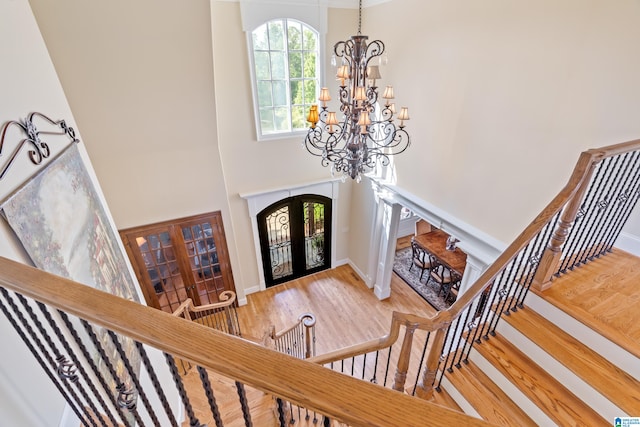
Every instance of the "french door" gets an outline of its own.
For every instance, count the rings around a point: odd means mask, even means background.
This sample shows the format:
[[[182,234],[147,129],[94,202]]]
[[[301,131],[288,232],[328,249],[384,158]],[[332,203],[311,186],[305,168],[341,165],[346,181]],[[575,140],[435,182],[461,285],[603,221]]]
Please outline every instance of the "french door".
[[[206,214],[123,230],[120,234],[141,286],[148,305],[172,313],[186,298],[191,298],[195,305],[203,305],[218,302],[220,294],[226,290],[235,291],[220,211]]]
[[[281,200],[264,209],[257,217],[265,281],[267,287],[271,286],[329,268],[331,257],[331,199],[316,195],[301,195]]]

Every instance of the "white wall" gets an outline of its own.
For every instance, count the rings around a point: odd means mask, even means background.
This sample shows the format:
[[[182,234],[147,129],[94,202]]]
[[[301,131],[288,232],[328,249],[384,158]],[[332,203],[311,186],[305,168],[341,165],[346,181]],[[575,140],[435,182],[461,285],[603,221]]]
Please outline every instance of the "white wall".
[[[468,0],[396,0],[365,9],[362,33],[385,41],[390,65],[382,68],[384,84],[394,83],[397,104],[409,106],[411,119],[407,127],[414,140],[406,153],[396,158],[398,185],[410,192],[504,242],[510,242],[564,185],[582,150],[640,138],[640,57],[636,54],[640,39],[640,3],[636,0],[489,0],[480,2]]]
[[[640,4],[635,0],[491,0],[480,2],[468,0],[395,0],[365,8],[362,33],[385,41],[389,60],[379,85],[394,84],[398,105],[410,107],[412,146],[395,160],[399,187],[502,242],[510,242],[565,184],[581,150],[640,137],[640,61],[635,53],[640,37]],[[300,146],[302,137],[257,142],[254,127],[248,55],[239,3],[215,0],[112,2],[30,0],[92,158],[119,228],[217,209],[222,210],[238,294],[257,285],[258,275],[247,205],[239,195],[327,179],[330,172]],[[369,205],[350,203],[352,182],[341,186],[340,234],[336,257],[355,260],[358,267],[366,272]],[[332,44],[357,32],[357,14],[354,9],[328,9],[326,84],[336,93],[329,61]],[[363,204],[373,198],[356,195]]]
[[[38,111],[57,119],[65,119],[69,125],[74,126],[75,122],[27,0],[1,0],[0,5],[0,54],[3,65],[0,69],[0,93],[3,99],[0,103],[0,123],[25,118],[31,111]],[[3,341],[0,347],[0,419],[3,426],[58,426],[64,407],[64,401],[3,315],[0,315],[0,335]],[[17,160],[0,183],[0,200],[2,200],[38,169],[28,159],[26,150],[18,155]],[[28,258],[4,220],[0,222],[0,256],[28,263]],[[4,166],[8,156],[17,146],[9,137],[0,159],[0,165]],[[52,144],[55,154],[58,147]],[[21,136],[15,131],[14,136]]]
[[[225,177],[238,253],[242,254],[241,260],[242,280],[248,287],[257,285],[259,281],[258,265],[254,250],[252,232],[247,202],[239,194],[256,193],[279,188],[316,182],[330,178],[330,170],[321,166],[319,158],[311,156],[301,145],[305,135],[293,138],[258,141],[254,127],[248,51],[245,34],[242,30],[240,4],[235,2],[211,1],[216,105],[217,109],[218,138]],[[348,259],[350,201],[351,183],[341,184],[339,195],[340,199],[338,217],[338,239],[335,256],[339,260]],[[336,39],[342,14],[353,16],[353,11],[335,10],[329,9],[327,41]],[[328,55],[325,62],[328,84],[333,82]]]

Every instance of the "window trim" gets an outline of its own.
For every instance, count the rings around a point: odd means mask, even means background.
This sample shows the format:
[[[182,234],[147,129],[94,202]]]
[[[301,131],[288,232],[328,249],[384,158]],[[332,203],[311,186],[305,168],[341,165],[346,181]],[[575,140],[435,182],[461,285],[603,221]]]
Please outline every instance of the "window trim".
[[[325,79],[325,68],[324,64],[325,54],[325,33],[305,20],[296,17],[286,16],[269,18],[260,23],[250,30],[246,30],[247,49],[249,57],[252,98],[254,117],[254,126],[256,138],[259,141],[277,140],[297,137],[302,138],[307,134],[306,128],[298,130],[289,129],[289,131],[269,133],[263,133],[260,118],[260,109],[258,99],[253,40],[252,34],[257,28],[270,22],[279,20],[285,22],[289,20],[295,21],[310,28],[316,32],[318,40],[317,63],[316,75],[317,73],[318,84],[316,96],[318,96],[320,88],[324,85]],[[286,89],[287,95],[287,100],[289,109],[291,108],[290,93],[290,81],[287,68],[287,80],[288,85]],[[287,55],[289,51],[287,45],[286,49]]]

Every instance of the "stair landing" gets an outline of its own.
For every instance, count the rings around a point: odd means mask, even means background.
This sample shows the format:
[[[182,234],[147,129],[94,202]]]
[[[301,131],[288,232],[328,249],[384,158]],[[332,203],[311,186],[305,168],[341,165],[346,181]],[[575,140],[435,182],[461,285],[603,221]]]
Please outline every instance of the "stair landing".
[[[640,285],[640,258],[618,249],[614,248],[612,252],[554,279],[550,288],[542,292],[531,289],[539,296],[626,350],[637,357],[640,357]]]

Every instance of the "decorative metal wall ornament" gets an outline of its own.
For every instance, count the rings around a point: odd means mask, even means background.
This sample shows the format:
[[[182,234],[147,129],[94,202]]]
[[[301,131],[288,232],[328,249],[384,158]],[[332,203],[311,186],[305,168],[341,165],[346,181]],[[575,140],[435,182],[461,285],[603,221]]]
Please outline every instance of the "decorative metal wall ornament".
[[[25,145],[31,145],[28,155],[33,164],[38,165],[52,154],[48,144],[40,139],[40,135],[68,135],[72,142],[78,143],[79,141],[75,135],[75,130],[71,127],[67,127],[65,120],[53,120],[43,114],[36,112],[31,112],[24,121],[9,121],[4,124],[0,133],[0,157],[2,156],[5,143],[5,137],[8,130],[12,125],[18,126],[26,135],[26,138],[20,140],[17,147],[10,155],[9,159],[0,171],[0,180],[4,177],[6,173],[18,154]],[[45,125],[52,125],[59,128],[59,131],[39,131],[34,122],[34,118],[40,118],[44,120]]]
[[[335,67],[335,57],[341,58],[341,64],[337,70],[337,79],[340,83],[338,96],[343,117],[340,122],[336,116],[336,112],[328,111],[327,103],[331,98],[328,88],[322,87],[319,98],[322,103],[320,112],[316,104],[311,106],[307,119],[311,125],[303,144],[310,153],[320,157],[323,166],[331,166],[332,175],[341,173],[344,181],[348,176],[359,182],[362,174],[374,168],[378,163],[386,167],[390,162],[389,156],[403,153],[410,144],[410,136],[405,130],[405,121],[409,120],[408,109],[403,106],[396,118],[401,121],[398,126],[394,122],[395,110],[393,87],[388,85],[381,96],[386,100],[382,107],[378,106],[378,88],[375,81],[381,78],[379,70],[380,61],[371,62],[375,58],[381,59],[385,49],[383,41],[377,40],[367,43],[368,36],[361,35],[362,0],[359,0],[358,33],[346,41],[335,43],[332,63]]]

